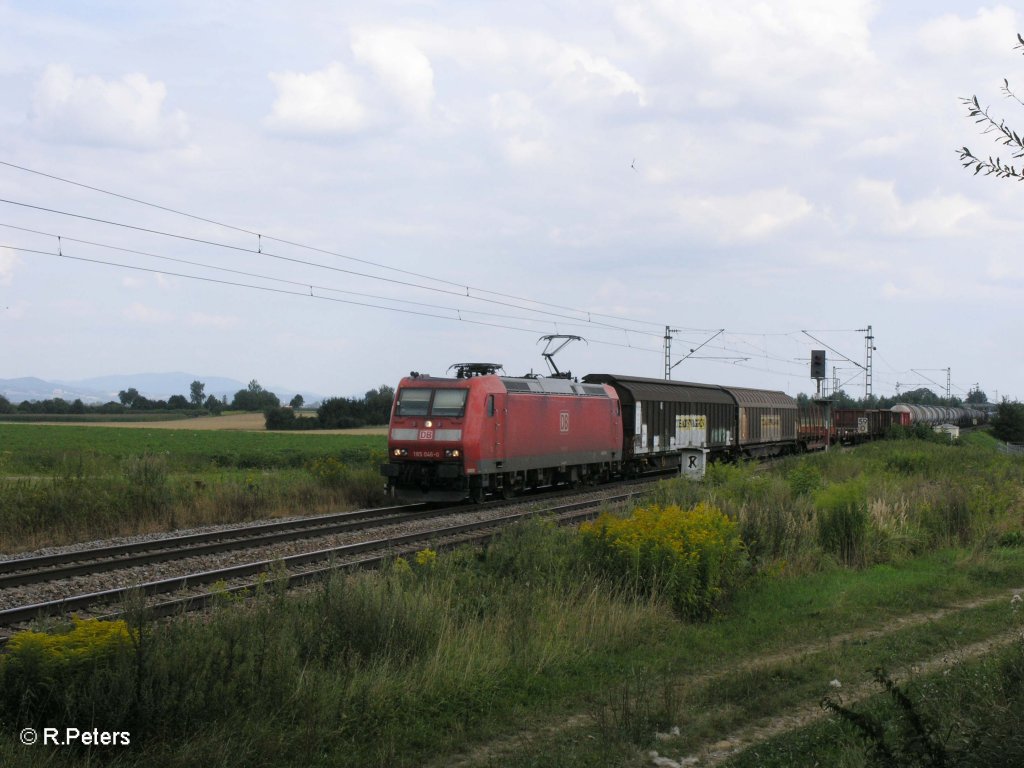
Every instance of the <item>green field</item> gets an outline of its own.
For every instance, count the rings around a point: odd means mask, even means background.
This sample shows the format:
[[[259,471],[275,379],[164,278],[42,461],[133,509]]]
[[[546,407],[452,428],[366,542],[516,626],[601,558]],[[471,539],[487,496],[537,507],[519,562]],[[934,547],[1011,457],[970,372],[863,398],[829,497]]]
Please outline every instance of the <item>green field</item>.
[[[269,469],[302,467],[315,458],[331,456],[348,464],[368,465],[382,459],[386,451],[386,436],[231,431],[178,429],[156,429],[61,425],[36,425],[0,423],[0,475],[22,475],[53,471],[65,462],[82,458],[101,467],[114,467],[129,457],[147,454],[164,455],[171,472],[194,472],[214,468]]]
[[[40,547],[111,536],[301,514],[316,514],[384,503],[384,483],[377,467],[386,454],[386,435],[289,433],[96,426],[0,424],[0,552],[22,552]]]

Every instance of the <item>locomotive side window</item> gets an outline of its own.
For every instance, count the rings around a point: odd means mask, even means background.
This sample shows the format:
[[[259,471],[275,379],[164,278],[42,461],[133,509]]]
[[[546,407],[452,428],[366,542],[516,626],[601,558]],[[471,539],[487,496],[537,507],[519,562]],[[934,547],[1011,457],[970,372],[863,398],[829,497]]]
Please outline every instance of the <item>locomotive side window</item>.
[[[403,389],[399,394],[397,416],[426,416],[428,413],[428,407],[432,391],[431,389]]]
[[[489,395],[487,399],[486,410],[488,417],[493,417],[495,414],[495,406],[494,395]]]
[[[431,408],[431,415],[437,417],[445,416],[450,417],[458,417],[463,415],[464,408],[468,393],[468,389],[435,389],[433,404]]]

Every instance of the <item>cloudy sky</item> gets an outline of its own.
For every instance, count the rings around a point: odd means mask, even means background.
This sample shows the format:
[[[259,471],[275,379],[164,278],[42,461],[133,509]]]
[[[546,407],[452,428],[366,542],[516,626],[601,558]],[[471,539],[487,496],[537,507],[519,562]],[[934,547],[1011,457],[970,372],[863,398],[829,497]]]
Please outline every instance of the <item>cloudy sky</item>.
[[[563,332],[585,337],[556,358],[563,370],[663,376],[665,325],[673,327],[672,360],[677,379],[809,392],[808,351],[826,346],[847,391],[863,395],[864,327],[874,328],[874,393],[945,383],[950,367],[955,395],[979,384],[991,396],[1024,397],[1022,183],[972,176],[958,165],[957,146],[992,155],[1000,148],[967,119],[960,97],[976,95],[996,116],[1024,129],[1024,108],[1000,92],[1004,77],[1024,95],[1024,57],[1013,47],[1023,18],[1009,6],[935,0],[925,2],[685,0],[489,3],[465,2],[63,2],[0,0],[0,377],[82,378],[115,373],[184,371],[330,394],[357,394],[416,370],[440,374],[457,361],[499,361],[511,375],[545,370],[540,335]]]

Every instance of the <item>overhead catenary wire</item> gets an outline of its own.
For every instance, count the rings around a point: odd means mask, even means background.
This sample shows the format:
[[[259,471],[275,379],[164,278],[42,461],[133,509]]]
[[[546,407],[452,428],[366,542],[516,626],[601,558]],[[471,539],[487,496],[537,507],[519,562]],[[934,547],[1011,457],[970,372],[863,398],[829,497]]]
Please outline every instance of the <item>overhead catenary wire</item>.
[[[6,248],[13,251],[49,256],[64,259],[137,271],[216,284],[327,301],[418,316],[528,333],[536,335],[537,329],[520,327],[431,313],[423,311],[378,305],[370,303],[332,297],[308,292],[308,284],[302,283],[304,290],[291,290],[184,273],[120,263],[105,260],[72,255],[66,251],[57,252],[47,251],[0,243],[0,248]],[[627,348],[659,354],[660,350],[629,345],[592,338],[588,342],[608,346]],[[557,332],[557,323],[552,322]]]
[[[55,175],[46,173],[7,161],[0,160],[1,165],[53,180],[115,197],[138,204],[207,223],[252,236],[257,237],[258,241],[268,240],[364,264],[461,288],[469,295],[469,291],[474,291],[504,298],[530,302],[538,305],[580,313],[591,317],[595,316],[646,325],[660,327],[664,324],[645,320],[627,318],[545,302],[469,285],[387,265],[326,249],[281,238],[172,208]],[[261,253],[261,244],[256,252]]]
[[[0,227],[7,228],[85,245],[148,257],[154,259],[258,279],[278,282],[289,285],[300,286],[304,289],[332,292],[372,299],[448,311],[534,323],[551,322],[544,319],[535,319],[518,316],[428,303],[344,289],[301,280],[296,280],[225,267],[128,248],[44,231],[0,222]],[[561,326],[586,328],[591,326],[564,321]],[[626,331],[631,333],[646,334],[641,331]],[[59,248],[58,255],[62,255]]]
[[[3,203],[92,222],[229,250],[231,251],[263,256],[287,262],[389,283],[448,295],[457,296],[483,302],[561,318],[577,322],[584,322],[583,318],[562,314],[549,310],[537,309],[507,302],[464,294],[460,291],[435,287],[318,263],[274,253],[264,250],[260,251],[240,246],[149,228],[21,202],[4,199],[0,199],[0,203]],[[590,320],[585,320],[590,325],[661,338],[661,334]],[[54,233],[52,237],[61,237]]]

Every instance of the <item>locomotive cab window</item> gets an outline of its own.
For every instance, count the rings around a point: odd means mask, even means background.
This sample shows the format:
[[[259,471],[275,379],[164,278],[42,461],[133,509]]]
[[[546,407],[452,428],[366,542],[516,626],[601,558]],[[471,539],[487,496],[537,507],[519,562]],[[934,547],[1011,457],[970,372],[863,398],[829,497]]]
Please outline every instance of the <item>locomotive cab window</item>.
[[[447,416],[448,417],[458,417],[463,415],[466,401],[468,393],[468,389],[439,389],[434,392],[433,403],[431,409],[431,415],[437,417]]]
[[[428,412],[429,403],[432,392],[432,389],[407,389],[402,390],[399,394],[397,413],[398,416],[426,416]]]

